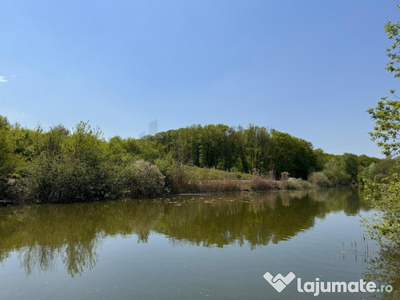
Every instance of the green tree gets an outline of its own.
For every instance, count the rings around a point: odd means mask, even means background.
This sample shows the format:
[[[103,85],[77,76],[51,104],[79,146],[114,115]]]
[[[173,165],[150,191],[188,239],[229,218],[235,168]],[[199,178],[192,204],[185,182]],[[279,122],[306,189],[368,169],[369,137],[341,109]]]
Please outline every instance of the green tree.
[[[323,173],[326,175],[330,182],[331,182],[335,185],[347,185],[351,184],[351,176],[346,172],[345,167],[345,166],[342,159],[334,158],[330,159],[325,165],[325,167]]]
[[[394,244],[398,250],[400,243],[400,164],[398,160],[391,176],[384,178],[382,183],[377,183],[369,181],[367,185],[367,197],[381,213],[380,218],[373,220],[370,228],[382,238],[382,241]],[[378,146],[382,148],[382,153],[388,156],[400,154],[400,141],[399,137],[400,129],[400,102],[398,97],[394,100],[388,100],[388,97],[383,97],[375,108],[369,108],[367,111],[375,122],[374,131],[370,132],[372,140],[377,141]],[[393,23],[389,20],[384,27],[388,37],[392,42],[391,47],[387,48],[387,54],[389,58],[386,68],[388,71],[394,73],[395,78],[400,77],[400,36],[399,32],[400,26],[400,22]],[[391,89],[390,93],[395,97],[395,91]],[[400,5],[396,8],[400,9]]]
[[[345,171],[349,176],[350,174],[350,179],[355,182],[357,181],[358,168],[359,166],[358,157],[354,154],[348,153],[344,153],[344,154],[342,157],[342,163]]]
[[[383,153],[387,156],[400,154],[400,141],[398,136],[400,129],[400,103],[399,99],[395,94],[395,90],[390,90],[390,92],[396,100],[389,100],[388,97],[383,97],[375,108],[369,108],[367,111],[375,122],[374,131],[369,133],[374,141],[377,140],[377,145],[383,149]],[[385,69],[394,74],[395,79],[396,78],[400,77],[400,32],[399,34],[400,27],[400,22],[393,23],[389,20],[384,26],[384,30],[387,34],[388,38],[392,41],[392,45],[386,49],[389,60]],[[396,7],[400,10],[400,4]]]
[[[279,177],[282,172],[289,172],[291,177],[300,177],[304,179],[308,178],[308,174],[317,169],[317,157],[313,150],[312,144],[304,140],[293,137],[289,134],[273,130],[271,140],[271,145],[269,150],[270,164],[275,173],[276,177]]]
[[[400,100],[388,100],[387,97],[383,97],[375,108],[370,108],[366,111],[371,115],[371,117],[375,122],[374,131],[368,133],[371,135],[372,140],[377,141],[377,145],[383,149],[382,153],[387,156],[400,154],[400,141],[398,136],[400,128]],[[394,96],[394,89],[390,91]]]
[[[358,162],[360,166],[367,167],[371,165],[373,163],[379,163],[380,161],[380,159],[379,158],[371,157],[368,156],[363,154],[363,155],[358,156]]]
[[[5,117],[0,116],[0,178],[4,178],[11,172],[13,168],[13,164],[11,163],[12,155],[12,146],[10,138],[11,137],[10,130],[10,125],[7,118]]]
[[[316,168],[318,171],[322,170],[324,166],[327,161],[325,157],[326,155],[322,149],[320,148],[313,150],[314,154],[316,158]]]
[[[7,178],[12,177],[16,175],[15,173],[18,167],[22,164],[22,160],[20,155],[15,151],[15,146],[13,134],[13,126],[9,122],[7,118],[0,115],[0,180],[3,180]]]

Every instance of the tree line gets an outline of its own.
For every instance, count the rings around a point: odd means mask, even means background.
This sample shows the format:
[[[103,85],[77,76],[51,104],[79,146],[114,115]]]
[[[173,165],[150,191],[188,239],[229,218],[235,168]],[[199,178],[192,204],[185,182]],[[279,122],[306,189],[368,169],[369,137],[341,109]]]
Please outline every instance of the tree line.
[[[319,186],[347,185],[361,181],[363,177],[376,176],[382,162],[379,159],[351,154],[337,155],[328,154],[320,149],[313,149],[313,145],[309,142],[286,133],[251,125],[246,128],[239,126],[235,128],[220,124],[203,126],[197,125],[159,133],[138,139],[116,136],[106,140],[99,128],[91,127],[89,123],[81,122],[71,129],[61,125],[53,126],[46,130],[39,125],[34,129],[25,128],[18,124],[11,124],[6,117],[0,115],[0,199],[12,199],[17,202],[65,202],[116,199],[124,197],[158,197],[170,192],[203,191],[206,187],[210,190],[220,190],[203,181],[252,179],[256,177],[260,179],[251,186],[267,189],[278,185],[262,184],[262,177],[279,180],[282,174],[286,177],[301,178]],[[222,190],[237,190],[241,188],[234,184],[225,184]],[[308,186],[301,182],[297,182],[300,189]],[[287,187],[296,188],[296,184],[286,184]]]
[[[236,171],[247,173],[255,169],[263,173],[273,170],[277,178],[283,172],[288,172],[294,177],[300,177],[306,179],[308,174],[312,171],[321,170],[323,166],[319,165],[311,143],[299,138],[294,137],[287,133],[283,133],[276,130],[269,131],[265,128],[250,124],[246,129],[240,126],[236,128],[221,124],[204,126],[198,125],[158,133],[153,136],[148,136],[143,139],[156,143],[161,147],[164,155],[170,154],[173,159],[184,164],[217,169],[227,171]]]

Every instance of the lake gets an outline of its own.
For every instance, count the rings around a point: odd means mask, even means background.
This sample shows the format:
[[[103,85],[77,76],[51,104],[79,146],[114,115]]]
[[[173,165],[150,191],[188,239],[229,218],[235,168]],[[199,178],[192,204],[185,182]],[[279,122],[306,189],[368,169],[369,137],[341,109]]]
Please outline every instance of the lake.
[[[135,200],[55,205],[33,205],[0,208],[0,299],[248,299],[316,299],[310,287],[314,284],[314,292],[319,283],[373,281],[378,285],[390,285],[395,289],[391,292],[319,292],[318,299],[397,299],[400,282],[400,259],[387,252],[378,253],[379,248],[365,232],[359,220],[373,215],[374,211],[364,202],[362,191],[356,188],[309,191],[281,191],[252,194],[183,195],[161,199]],[[273,278],[273,285],[285,287],[280,293],[262,277],[267,271],[274,277],[280,272],[284,277],[292,272],[295,277],[290,283]],[[299,293],[298,286],[306,289]]]

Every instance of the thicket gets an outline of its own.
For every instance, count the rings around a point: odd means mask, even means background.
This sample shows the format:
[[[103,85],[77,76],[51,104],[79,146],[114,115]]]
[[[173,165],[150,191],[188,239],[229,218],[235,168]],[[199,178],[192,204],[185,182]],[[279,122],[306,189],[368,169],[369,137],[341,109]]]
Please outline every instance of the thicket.
[[[159,133],[154,136],[147,136],[141,139],[115,137],[105,140],[100,129],[92,127],[83,121],[70,130],[61,125],[54,126],[46,130],[39,125],[33,130],[22,127],[18,124],[10,124],[6,117],[0,116],[0,199],[6,199],[18,203],[35,202],[50,203],[84,201],[91,201],[129,197],[158,197],[167,193],[204,192],[250,190],[287,189],[304,189],[311,185],[323,187],[351,184],[368,176],[378,180],[382,172],[386,172],[390,163],[369,157],[346,154],[338,156],[324,153],[321,149],[314,150],[311,143],[288,134],[251,125],[246,129],[240,127],[234,128],[223,125],[194,126]],[[304,179],[295,181],[292,177]]]
[[[87,123],[82,122],[70,131],[60,124],[45,131],[40,125],[34,130],[23,129],[18,126],[11,126],[4,117],[3,122],[9,126],[0,131],[2,137],[7,136],[2,142],[2,148],[8,150],[1,153],[2,159],[7,163],[1,170],[2,187],[0,196],[18,203],[35,202],[47,203],[92,201],[128,197],[156,197],[164,195],[167,190],[165,186],[165,177],[156,166],[140,158],[140,152],[136,151],[137,155],[129,155],[129,148],[119,150],[114,138],[108,142],[103,139],[101,131],[97,128],[93,128]],[[132,141],[127,140],[126,147],[132,146]],[[9,142],[4,144],[4,140]]]

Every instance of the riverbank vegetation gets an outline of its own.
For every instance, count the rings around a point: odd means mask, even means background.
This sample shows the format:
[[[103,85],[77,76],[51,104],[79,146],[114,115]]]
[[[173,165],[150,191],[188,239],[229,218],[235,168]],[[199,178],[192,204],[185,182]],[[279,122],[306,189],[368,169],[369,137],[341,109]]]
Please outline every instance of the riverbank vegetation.
[[[312,187],[326,187],[355,184],[368,177],[378,182],[392,166],[393,161],[374,158],[346,153],[342,155],[327,154],[320,149],[314,149],[311,143],[286,133],[251,125],[246,128],[240,126],[235,128],[220,124],[203,126],[197,125],[159,133],[139,139],[115,137],[105,140],[100,129],[91,127],[89,123],[81,122],[70,130],[62,125],[53,126],[46,130],[40,125],[33,129],[25,128],[18,124],[11,124],[6,117],[0,117],[0,199],[15,203],[56,203],[92,201],[110,199],[150,197],[158,197],[171,193],[246,191],[281,189],[306,189]]]
[[[387,162],[383,165],[380,165],[382,171],[378,171],[379,167],[372,164],[369,168],[364,170],[364,174],[367,188],[367,197],[379,213],[376,218],[368,221],[371,233],[378,238],[382,245],[400,253],[400,161],[398,157],[400,153],[400,143],[399,139],[400,129],[400,98],[396,95],[395,90],[390,90],[391,98],[387,97],[383,97],[375,108],[370,108],[366,111],[371,115],[371,119],[375,121],[374,131],[370,132],[372,140],[376,141],[378,146],[382,148],[382,153],[388,156],[398,156],[396,159]],[[387,54],[389,58],[386,68],[389,72],[393,73],[395,78],[400,77],[400,22],[393,23],[389,20],[384,27],[385,32],[392,42],[391,46],[387,48]],[[380,174],[374,175],[377,171]]]

